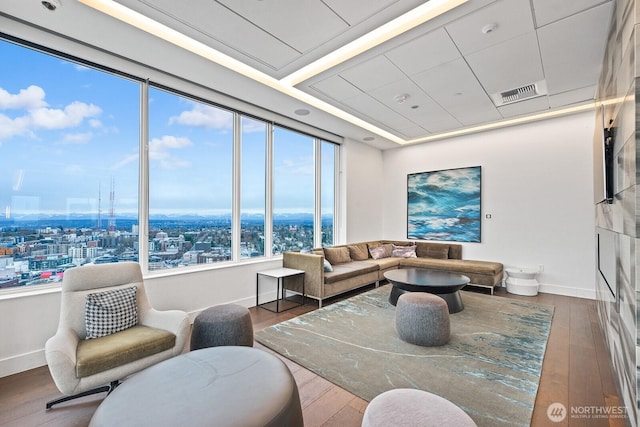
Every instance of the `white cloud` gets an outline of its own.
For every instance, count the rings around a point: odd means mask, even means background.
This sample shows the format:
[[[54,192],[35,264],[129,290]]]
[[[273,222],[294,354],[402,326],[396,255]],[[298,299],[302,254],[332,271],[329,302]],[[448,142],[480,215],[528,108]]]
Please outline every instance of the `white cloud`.
[[[188,138],[166,135],[160,138],[153,138],[149,143],[149,160],[159,162],[162,168],[167,169],[185,168],[190,166],[190,162],[181,159],[172,155],[171,150],[176,150],[191,146],[192,142]]]
[[[0,141],[5,140],[18,135],[27,135],[34,138],[34,134],[30,131],[29,126],[29,120],[28,116],[24,116],[15,118],[12,118],[2,114],[0,114]]]
[[[86,143],[92,139],[93,135],[90,131],[85,133],[78,133],[68,134],[64,135],[64,142],[69,143],[78,144],[82,144]]]
[[[11,94],[0,87],[0,110],[19,110],[17,117],[11,117],[5,114],[0,114],[0,141],[19,135],[25,135],[32,138],[36,137],[35,131],[39,129],[54,130],[73,128],[82,124],[85,119],[91,119],[90,125],[94,127],[102,125],[95,117],[101,114],[102,110],[98,106],[77,101],[73,102],[62,108],[49,108],[45,100],[45,93],[42,88],[32,85],[26,89],[22,89],[16,94]]]
[[[97,116],[101,113],[101,109],[93,104],[86,104],[78,101],[74,101],[63,109],[39,108],[30,111],[33,126],[45,129],[61,129],[78,126],[86,118]]]
[[[202,104],[193,103],[193,109],[186,111],[184,111],[177,116],[172,116],[169,120],[169,124],[173,124],[176,123],[189,126],[200,126],[208,128],[225,129],[231,129],[233,125],[233,114],[228,111]]]
[[[26,89],[21,89],[18,94],[11,94],[7,91],[1,88],[0,89],[0,109],[4,110],[11,109],[26,109],[28,110],[36,108],[41,108],[47,105],[44,100],[45,96],[45,93],[43,89],[35,85],[31,85]]]
[[[138,161],[139,157],[140,156],[136,153],[132,154],[125,157],[114,165],[113,165],[112,169],[119,169],[125,166],[130,163],[137,161]]]

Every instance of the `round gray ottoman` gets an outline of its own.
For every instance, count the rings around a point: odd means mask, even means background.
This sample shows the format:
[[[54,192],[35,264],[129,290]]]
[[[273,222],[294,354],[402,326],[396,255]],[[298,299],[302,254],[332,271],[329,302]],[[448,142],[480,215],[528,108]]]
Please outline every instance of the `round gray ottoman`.
[[[253,346],[254,339],[253,334],[253,328],[249,310],[245,307],[235,304],[227,304],[210,307],[204,310],[196,316],[193,324],[190,343],[190,350],[195,350],[208,347],[223,346]]]
[[[463,410],[444,398],[428,392],[414,389],[395,389],[383,393],[375,397],[368,405],[363,416],[362,427],[384,427],[395,426],[418,427],[441,427],[445,426],[468,427],[476,427],[475,423]]]
[[[170,427],[188,426],[193,427],[216,426],[257,427],[303,427],[303,417],[297,385],[288,367],[279,358],[260,349],[240,346],[224,346],[196,350],[164,361],[148,368],[128,378],[110,394],[105,399],[96,410],[89,425],[93,427],[137,427],[141,426]]]
[[[396,306],[395,315],[395,325],[399,336],[403,341],[422,346],[438,346],[446,344],[449,340],[450,336],[450,324],[448,306],[445,300],[435,295],[422,292],[412,292],[403,294],[399,298]]]

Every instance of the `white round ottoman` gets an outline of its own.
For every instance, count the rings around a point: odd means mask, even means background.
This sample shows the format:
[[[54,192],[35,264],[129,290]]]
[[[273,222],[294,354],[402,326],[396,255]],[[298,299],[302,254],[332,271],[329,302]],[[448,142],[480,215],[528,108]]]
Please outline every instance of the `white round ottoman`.
[[[507,275],[506,283],[507,291],[513,294],[527,296],[535,296],[538,292],[539,284],[536,278],[538,270],[531,268],[506,268],[505,271]]]
[[[475,422],[461,409],[449,401],[437,395],[420,390],[412,389],[395,389],[383,393],[377,396],[370,402],[365,411],[361,427],[387,427],[391,426],[406,427],[443,427],[447,426],[464,427],[476,427]]]
[[[397,333],[402,340],[409,343],[422,346],[440,346],[446,344],[450,338],[450,324],[448,304],[443,298],[435,295],[423,292],[413,292],[402,294],[398,299],[395,314],[395,325]]]
[[[241,427],[303,427],[303,417],[297,385],[288,367],[277,357],[260,349],[242,346],[220,346],[193,351],[164,361],[148,368],[128,378],[104,399],[92,417],[89,427],[137,427],[141,426],[172,427],[236,426]]]

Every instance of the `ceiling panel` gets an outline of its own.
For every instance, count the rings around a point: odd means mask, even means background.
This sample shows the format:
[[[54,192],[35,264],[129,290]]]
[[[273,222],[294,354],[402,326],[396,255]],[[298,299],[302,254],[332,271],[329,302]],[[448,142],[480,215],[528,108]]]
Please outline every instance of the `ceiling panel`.
[[[314,89],[335,100],[340,101],[361,95],[363,92],[339,76],[336,75],[318,82],[311,86]]]
[[[342,103],[351,108],[354,113],[360,117],[368,117],[375,120],[378,124],[392,128],[396,128],[409,127],[415,125],[409,119],[396,112],[369,95],[363,94],[355,97],[343,100]]]
[[[461,57],[460,53],[451,39],[443,28],[434,31],[416,38],[404,44],[385,53],[385,56],[407,75],[412,75],[417,73],[434,67]]]
[[[608,22],[612,12],[613,3],[608,3],[538,29],[538,34],[541,54],[547,78],[547,85],[550,95],[590,85],[597,81],[602,65],[604,48],[608,32],[608,26],[602,22]]]
[[[302,53],[306,52],[320,45],[346,30],[350,27],[330,8],[322,2],[315,0],[276,1],[271,0],[261,1],[215,0],[278,39]],[[229,38],[236,38],[241,32],[228,33]],[[296,19],[291,19],[292,15]]]
[[[183,3],[172,0],[115,0],[162,23],[232,56],[245,55],[252,59],[256,60],[274,70],[279,69],[299,57],[299,52],[225,7],[216,2],[207,0],[199,0],[191,7],[185,7]],[[242,33],[242,37],[236,36]]]
[[[499,120],[501,116],[463,59],[458,59],[433,68],[412,77],[413,81],[435,101],[457,119],[461,124],[470,125],[485,122]]]
[[[531,114],[533,113],[544,112],[549,110],[548,98],[545,96],[541,96],[536,98],[526,100],[498,107],[498,109],[503,117],[507,118]]]
[[[374,89],[405,78],[406,76],[390,61],[384,55],[380,55],[370,60],[341,72],[340,75],[346,80],[363,91],[367,92]]]
[[[555,108],[564,107],[573,104],[584,102],[590,102],[595,100],[597,85],[592,85],[549,96],[549,104],[551,108]]]
[[[500,0],[446,25],[446,29],[462,53],[467,54],[481,50],[534,30],[532,14],[528,0]],[[483,35],[482,28],[489,24],[496,24],[496,30]]]
[[[398,0],[351,0],[347,1],[341,0],[321,0],[344,20],[350,25],[356,24],[394,4],[398,3]]]
[[[488,94],[499,92],[515,88],[541,80],[545,77],[540,59],[537,37],[535,32],[530,32],[467,56],[467,60],[472,70]]]
[[[547,0],[532,0],[537,27],[541,27],[557,20],[562,19],[602,3],[602,0],[589,0],[569,1]]]

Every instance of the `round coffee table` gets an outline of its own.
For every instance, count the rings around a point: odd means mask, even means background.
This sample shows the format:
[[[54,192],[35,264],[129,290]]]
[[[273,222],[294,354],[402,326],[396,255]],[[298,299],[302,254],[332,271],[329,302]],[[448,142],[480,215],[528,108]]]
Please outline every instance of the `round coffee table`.
[[[449,313],[456,313],[464,310],[464,305],[459,291],[471,280],[466,276],[460,274],[417,268],[408,268],[406,269],[396,269],[384,273],[384,277],[393,285],[389,298],[389,302],[395,306],[400,295],[407,292],[425,292],[437,295],[442,298],[448,303]]]

